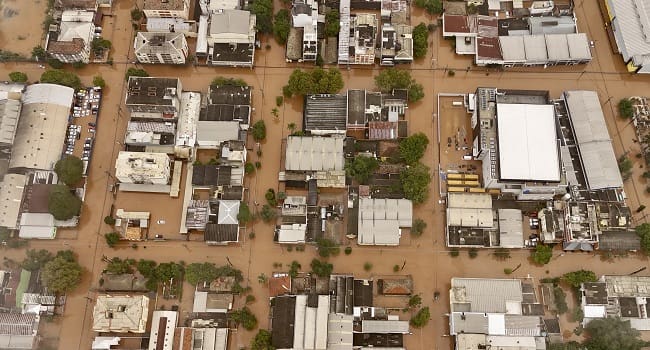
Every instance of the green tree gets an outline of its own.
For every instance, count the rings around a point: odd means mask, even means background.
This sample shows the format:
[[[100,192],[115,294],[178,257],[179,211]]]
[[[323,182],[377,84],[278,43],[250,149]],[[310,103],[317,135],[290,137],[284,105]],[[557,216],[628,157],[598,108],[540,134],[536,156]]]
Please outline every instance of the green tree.
[[[410,325],[413,327],[417,328],[421,328],[427,325],[430,318],[430,312],[429,307],[424,307],[419,310],[410,320]]]
[[[352,161],[348,161],[345,166],[346,174],[354,179],[361,184],[366,184],[375,171],[379,168],[379,161],[374,157],[360,156],[356,156]]]
[[[428,43],[428,38],[429,32],[426,24],[421,22],[421,23],[414,27],[412,32],[413,44],[413,54],[415,59],[425,57],[427,53]]]
[[[157,264],[155,261],[151,260],[140,259],[137,263],[136,266],[137,271],[141,274],[146,278],[150,278],[154,276]]]
[[[183,271],[183,267],[177,263],[171,262],[162,263],[157,266],[154,273],[155,279],[158,281],[168,281],[172,279],[178,279],[181,275]]]
[[[294,70],[290,76],[286,86],[283,89],[283,94],[288,98],[295,95],[301,96],[313,94],[333,94],[338,92],[343,88],[344,84],[340,70],[332,68],[326,70],[318,67],[308,71],[303,71],[299,69]]]
[[[22,268],[29,271],[36,271],[43,268],[46,264],[54,258],[52,254],[49,251],[42,249],[39,250],[31,249],[26,251],[26,256],[21,265]]]
[[[441,0],[415,0],[414,5],[415,3],[415,6],[419,7],[425,10],[430,14],[438,14],[442,13],[443,8]]]
[[[259,121],[255,122],[251,128],[251,133],[255,141],[259,142],[263,141],[266,137],[266,126],[264,121],[262,120],[257,120]]]
[[[45,59],[47,55],[46,50],[41,46],[37,46],[33,48],[31,53],[32,57],[39,61],[41,61]]]
[[[289,271],[288,273],[291,278],[296,278],[301,268],[301,264],[298,261],[294,260],[290,265]]]
[[[237,310],[231,312],[230,317],[237,325],[241,325],[247,330],[254,330],[257,326],[258,322],[254,314],[250,310],[249,308],[245,306],[241,309]]]
[[[339,35],[340,29],[340,13],[336,10],[331,10],[325,14],[325,35],[328,37],[335,37]]]
[[[214,88],[221,86],[236,86],[245,87],[249,85],[242,79],[234,78],[229,78],[221,76],[216,76],[212,81],[210,85],[213,89]]]
[[[619,170],[623,179],[628,179],[631,175],[631,171],[633,167],[633,163],[625,154],[618,159],[618,162]]]
[[[427,226],[426,222],[423,220],[418,218],[418,219],[413,220],[411,230],[410,232],[412,237],[420,237],[423,233]]]
[[[286,44],[289,33],[291,26],[291,18],[288,9],[281,9],[275,15],[273,31],[276,41],[281,45]]]
[[[70,72],[65,71],[57,69],[53,69],[45,71],[41,76],[40,81],[42,83],[48,83],[61,85],[70,87],[74,89],[80,89],[82,86],[81,82],[78,76]]]
[[[272,346],[272,334],[268,331],[260,328],[251,343],[251,350],[272,350],[276,349]]]
[[[104,235],[106,242],[109,247],[113,247],[119,243],[121,236],[119,233],[115,232],[105,233]]]
[[[634,115],[634,111],[633,104],[631,100],[627,98],[624,98],[620,100],[618,104],[619,114],[622,118],[628,119],[633,117]]]
[[[549,343],[546,349],[549,350],[586,350],[580,343],[573,341],[569,341],[571,342],[561,343]]]
[[[422,302],[422,299],[420,295],[418,294],[417,294],[410,296],[410,297],[408,301],[408,307],[409,309],[413,309],[421,306]]]
[[[79,214],[82,203],[78,197],[71,193],[70,189],[63,185],[53,185],[50,190],[48,201],[48,211],[53,215],[56,220],[68,220]]]
[[[597,280],[596,274],[592,271],[582,269],[576,271],[565,273],[562,277],[562,281],[568,284],[574,288],[580,288],[581,284],[587,282],[596,282]]]
[[[614,349],[621,350],[639,350],[645,346],[645,342],[640,339],[640,332],[632,328],[629,320],[622,320],[619,318],[608,318],[596,319],[591,320],[585,328],[588,336],[584,344],[588,350],[610,350]]]
[[[317,240],[317,249],[320,257],[326,258],[330,256],[337,256],[340,252],[340,248],[338,244],[332,240],[327,238],[321,238]]]
[[[416,164],[405,168],[400,173],[400,181],[406,199],[410,199],[415,204],[420,204],[424,202],[428,196],[430,180],[430,168],[420,163]]]
[[[416,102],[424,97],[423,86],[411,77],[410,71],[393,68],[389,68],[381,71],[375,78],[375,84],[378,90],[388,93],[395,89],[406,89],[408,92],[408,98],[410,102]]]
[[[130,259],[126,259],[122,260],[122,259],[118,257],[113,257],[115,258],[110,259],[106,268],[106,272],[112,274],[118,275],[127,274],[133,273],[133,265],[134,261]]]
[[[68,155],[59,160],[55,165],[54,169],[59,178],[68,186],[73,186],[80,182],[82,178],[83,174],[83,162],[77,157],[72,155]]]
[[[185,277],[186,281],[192,285],[196,285],[203,282],[210,282],[217,278],[217,266],[213,263],[206,262],[204,263],[193,263],[188,265],[185,269]]]
[[[104,221],[105,224],[110,225],[114,225],[116,223],[116,219],[109,215],[107,216],[105,216],[103,221]]]
[[[250,210],[249,206],[244,202],[240,202],[239,212],[237,216],[238,221],[242,224],[246,224],[252,222],[254,219],[254,217]]]
[[[640,225],[635,228],[636,233],[640,236],[641,240],[641,249],[646,255],[650,255],[650,224],[646,223]]]
[[[368,272],[372,270],[373,266],[374,265],[370,262],[365,262],[363,267],[365,271],[366,271]]]
[[[259,33],[269,34],[273,32],[273,12],[274,12],[272,0],[254,0],[249,6],[250,12],[256,15],[256,28]]]
[[[112,47],[112,43],[110,41],[100,37],[98,38],[94,38],[91,43],[91,46],[92,50],[96,52],[101,51],[108,50]]]
[[[28,77],[25,73],[16,71],[9,73],[9,77],[12,82],[24,83],[27,82],[28,78]]]
[[[83,270],[77,261],[68,261],[63,257],[59,256],[45,264],[40,275],[41,281],[51,292],[59,294],[64,293],[73,289],[79,284]]]
[[[275,209],[270,206],[266,204],[262,207],[261,213],[260,211],[260,216],[264,222],[270,222],[276,219],[277,215],[277,213]]]
[[[537,244],[535,251],[532,254],[532,258],[535,263],[542,265],[547,264],[549,263],[551,259],[553,254],[551,246],[541,244]]]
[[[62,250],[57,252],[56,257],[60,257],[66,260],[67,261],[76,261],[76,256],[74,252],[72,250],[68,249],[66,250]]]
[[[418,162],[423,156],[429,143],[428,137],[422,132],[418,132],[400,141],[399,146],[400,157],[404,160],[407,165],[412,165]]]
[[[127,82],[131,76],[140,77],[149,77],[149,75],[147,71],[143,69],[133,68],[135,67],[132,67],[128,68],[125,74],[125,78]]]
[[[62,69],[64,65],[60,60],[53,58],[48,58],[47,61],[48,65],[55,69]]]
[[[103,88],[106,86],[106,83],[104,79],[101,75],[97,75],[93,77],[93,85],[98,87]]]
[[[312,273],[320,277],[326,277],[330,276],[333,270],[333,265],[324,261],[322,261],[318,259],[313,259],[310,264],[311,270]]]
[[[563,314],[567,312],[568,310],[568,306],[566,302],[566,295],[563,290],[560,286],[554,286],[553,288],[553,292],[555,304],[557,311],[559,314]]]
[[[142,10],[135,8],[131,10],[131,19],[136,22],[141,20],[143,18],[143,14],[144,15]]]

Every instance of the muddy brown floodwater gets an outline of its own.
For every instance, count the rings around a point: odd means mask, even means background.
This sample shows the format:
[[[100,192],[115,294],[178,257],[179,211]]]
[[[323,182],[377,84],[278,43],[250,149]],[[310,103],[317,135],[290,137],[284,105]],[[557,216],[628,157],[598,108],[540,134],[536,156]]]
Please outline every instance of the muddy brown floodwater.
[[[64,316],[44,328],[45,343],[62,350],[89,348],[94,335],[90,329],[93,303],[100,273],[104,267],[102,255],[171,261],[228,263],[241,269],[257,300],[250,307],[260,321],[260,328],[268,327],[268,289],[256,281],[262,272],[268,276],[275,270],[286,270],[291,261],[296,260],[307,270],[311,259],[317,256],[315,249],[309,246],[304,252],[288,251],[273,243],[273,226],[258,221],[246,230],[239,245],[224,247],[209,247],[200,242],[169,241],[140,243],[136,250],[127,245],[114,249],[107,247],[102,235],[112,229],[102,222],[113,204],[152,212],[152,216],[166,220],[158,229],[169,230],[178,225],[177,203],[168,198],[130,194],[114,199],[107,189],[112,182],[113,164],[125,132],[128,115],[124,109],[124,73],[133,59],[132,48],[133,33],[129,13],[134,1],[120,0],[114,5],[112,17],[105,18],[104,34],[113,44],[114,66],[92,65],[76,71],[87,85],[94,75],[102,75],[107,83],[97,128],[97,138],[90,170],[84,212],[78,230],[62,231],[59,239],[43,242],[30,242],[30,248],[57,250],[71,248],[78,254],[80,262],[87,270],[79,287],[69,294]],[[650,77],[626,74],[620,55],[613,55],[601,20],[599,10],[595,1],[582,1],[576,8],[579,29],[596,42],[593,62],[583,66],[515,69],[502,72],[488,72],[473,66],[470,57],[457,56],[438,30],[432,34],[428,55],[410,66],[414,77],[424,86],[425,98],[408,109],[409,132],[424,132],[432,140],[422,161],[434,170],[439,163],[450,164],[461,155],[454,151],[445,152],[447,139],[441,140],[443,151],[439,153],[435,113],[437,93],[468,93],[481,86],[515,89],[545,89],[555,98],[568,89],[596,89],[601,100],[616,154],[636,154],[638,150],[632,126],[616,116],[616,102],[623,97],[647,93]],[[504,262],[495,260],[484,250],[473,260],[465,252],[453,259],[444,247],[444,207],[438,203],[438,172],[434,171],[428,201],[415,209],[414,216],[426,220],[427,228],[421,238],[402,237],[401,246],[395,248],[359,247],[352,243],[353,253],[330,258],[336,272],[351,272],[362,278],[392,273],[393,265],[405,266],[402,273],[413,275],[415,291],[423,296],[424,305],[431,307],[432,315],[428,325],[405,337],[405,347],[412,350],[451,349],[451,339],[448,335],[448,291],[451,276],[504,278],[503,269],[522,265],[512,277],[547,277],[586,267],[599,274],[626,274],[648,265],[648,259],[633,255],[605,263],[592,254],[554,252],[554,258],[547,266],[539,267],[528,263],[528,250],[513,251],[512,258]],[[269,188],[278,189],[282,139],[287,136],[289,122],[302,127],[302,101],[298,98],[287,99],[281,107],[279,119],[271,116],[275,101],[293,68],[302,66],[284,63],[284,50],[271,39],[262,37],[262,49],[256,52],[255,70],[194,67],[144,66],[150,75],[180,77],[185,90],[205,92],[211,80],[218,75],[241,78],[254,87],[252,123],[263,118],[267,126],[267,138],[262,144],[263,155],[259,158],[252,151],[249,158],[262,163],[261,169],[246,180],[249,203],[264,203],[264,192]],[[45,1],[0,0],[3,9],[14,8],[20,15],[0,20],[0,46],[27,53],[38,43]],[[629,206],[634,209],[648,200],[643,165],[639,159],[630,157],[635,164],[632,177],[625,185]],[[342,68],[346,88],[373,88],[373,78],[379,71],[379,67]],[[5,79],[10,71],[26,72],[32,82],[44,71],[33,63],[5,63],[0,66],[0,78]],[[460,114],[441,105],[441,126],[445,131],[461,127]],[[248,345],[254,333],[240,329],[231,336],[231,348]],[[185,283],[183,297],[179,303],[182,315],[191,308],[192,287]],[[418,9],[412,9],[412,23],[433,22],[431,18]],[[25,250],[3,250],[1,256],[21,261]],[[576,325],[563,315],[562,325],[568,338]],[[373,264],[372,271],[366,272],[363,268],[365,261]],[[435,290],[442,292],[439,301],[432,300]],[[635,216],[635,224],[646,220],[644,216]],[[255,239],[249,239],[247,232],[256,232]],[[244,301],[237,300],[235,307],[240,307]],[[274,264],[282,263],[282,268],[273,268]],[[451,69],[457,73],[452,77],[448,73]]]

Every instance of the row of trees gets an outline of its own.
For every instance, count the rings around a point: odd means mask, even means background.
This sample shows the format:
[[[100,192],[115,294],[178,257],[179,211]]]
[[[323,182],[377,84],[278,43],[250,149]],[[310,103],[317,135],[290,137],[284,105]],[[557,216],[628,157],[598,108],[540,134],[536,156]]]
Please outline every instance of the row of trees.
[[[58,294],[65,293],[75,288],[80,281],[83,270],[77,261],[76,255],[70,250],[59,251],[54,255],[46,250],[42,249],[40,250],[27,250],[26,256],[21,265],[23,269],[34,272],[40,270],[40,278],[42,283],[52,292]]]
[[[338,92],[343,88],[344,84],[340,71],[336,68],[324,69],[318,67],[308,71],[297,69],[292,72],[287,83],[283,88],[283,93],[284,97],[289,98],[293,96],[302,96],[312,94],[333,94]]]

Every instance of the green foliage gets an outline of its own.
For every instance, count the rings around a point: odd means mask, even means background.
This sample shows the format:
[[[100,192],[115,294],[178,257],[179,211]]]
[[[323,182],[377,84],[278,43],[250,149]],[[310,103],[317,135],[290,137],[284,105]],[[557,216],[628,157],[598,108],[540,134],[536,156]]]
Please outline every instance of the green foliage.
[[[31,56],[36,59],[40,61],[45,59],[47,54],[46,55],[46,51],[43,47],[39,46],[37,46],[32,49]]]
[[[420,237],[423,233],[427,226],[426,222],[423,220],[418,218],[414,220],[413,221],[410,233],[411,233],[411,236],[416,237]]]
[[[140,77],[149,77],[149,75],[147,71],[146,70],[132,67],[128,68],[125,74],[125,78],[127,82],[131,76]]]
[[[324,261],[322,261],[318,259],[313,259],[310,264],[311,270],[312,273],[320,277],[326,277],[330,276],[333,270],[333,265]]]
[[[236,86],[245,87],[249,85],[242,79],[234,78],[229,78],[221,76],[216,76],[212,81],[210,85],[213,89],[214,88],[221,86]]]
[[[548,344],[546,349],[549,350],[585,350],[585,348],[580,344],[574,341],[569,341],[571,342],[561,343],[550,343]]]
[[[555,304],[557,311],[559,314],[563,314],[567,312],[568,311],[568,307],[566,301],[566,295],[561,287],[557,286],[555,286],[554,288],[553,286],[553,291]]]
[[[254,219],[254,217],[249,207],[245,202],[241,202],[240,204],[239,211],[237,218],[240,223],[245,224],[252,222]]]
[[[16,82],[21,83],[27,82],[28,78],[28,77],[25,73],[16,71],[9,73],[9,77],[12,82]]]
[[[640,225],[635,228],[636,233],[640,236],[641,240],[641,249],[646,255],[650,255],[650,224],[646,223]]]
[[[288,9],[281,9],[275,14],[273,30],[274,36],[278,44],[282,45],[286,44],[289,33],[291,26],[291,18]]]
[[[250,12],[256,15],[256,27],[257,31],[262,33],[269,34],[273,32],[273,0],[254,0],[249,6]]]
[[[289,276],[293,278],[297,277],[298,273],[299,272],[301,268],[301,264],[297,261],[295,259],[291,264],[290,263]]]
[[[318,67],[308,71],[303,71],[299,69],[294,70],[290,76],[286,86],[283,89],[283,95],[288,98],[295,95],[300,96],[314,94],[333,94],[339,92],[344,86],[342,76],[339,70],[335,68],[331,68],[326,70]]]
[[[48,65],[55,69],[59,69],[63,68],[64,65],[63,62],[62,62],[57,59],[53,58],[48,58],[47,61]]]
[[[115,232],[105,233],[104,235],[107,245],[112,248],[113,247],[120,241],[121,237],[119,233]]]
[[[580,288],[581,284],[587,282],[596,282],[597,280],[596,274],[592,271],[582,269],[575,271],[566,273],[563,275],[561,280],[574,288]]]
[[[397,264],[396,263],[393,267],[393,272],[395,273],[399,272],[400,268],[401,267]]]
[[[476,248],[470,248],[468,251],[468,256],[472,259],[476,258],[478,255],[478,249]]]
[[[400,141],[399,146],[400,157],[404,160],[407,165],[412,165],[418,162],[423,156],[429,143],[428,137],[422,132],[418,132]]]
[[[267,201],[268,205],[272,207],[276,207],[277,205],[277,201],[275,192],[272,188],[268,188],[265,194],[265,198]]]
[[[40,81],[42,83],[49,83],[61,85],[70,87],[77,90],[81,88],[82,86],[81,82],[78,76],[73,73],[57,69],[45,71],[41,76]]]
[[[76,257],[75,253],[71,250],[67,249],[69,250],[65,250],[59,251],[57,252],[56,257],[60,257],[68,261],[73,262],[71,261],[76,261]]]
[[[504,274],[509,275],[513,273],[513,269],[509,268],[504,268]]]
[[[333,37],[338,36],[340,29],[340,13],[336,10],[331,10],[326,13],[325,20],[325,33],[326,37]]]
[[[272,334],[268,330],[260,329],[251,342],[251,350],[272,350],[276,349],[272,346]]]
[[[264,222],[270,222],[276,219],[277,215],[277,213],[275,209],[270,206],[266,204],[262,207],[261,213],[260,211],[260,216]]]
[[[340,252],[340,248],[337,243],[330,239],[325,238],[317,239],[317,246],[318,252],[320,257],[326,258],[330,256],[337,256]]]
[[[403,190],[406,199],[410,199],[415,204],[419,204],[424,203],[428,195],[429,189],[429,184],[431,180],[429,171],[431,170],[426,166],[420,163],[416,164],[405,168],[400,173],[400,180]]]
[[[428,38],[429,32],[426,24],[421,22],[420,24],[414,27],[412,32],[413,44],[413,54],[415,59],[425,57],[427,53],[428,43]]]
[[[41,282],[52,292],[58,294],[64,293],[71,290],[78,285],[81,279],[82,272],[82,268],[77,261],[69,261],[63,256],[57,256],[52,260],[45,264],[40,274]]]
[[[146,278],[150,278],[154,276],[157,264],[155,261],[151,260],[140,259],[137,263],[136,266],[137,271],[141,274]]]
[[[451,247],[449,253],[451,257],[458,257],[460,254],[460,252],[458,248],[454,247]]]
[[[535,251],[531,254],[532,256],[533,261],[537,264],[543,265],[549,263],[551,259],[553,254],[551,246],[544,245],[539,243],[536,247]]]
[[[93,51],[98,52],[105,51],[103,50],[108,50],[112,47],[112,43],[108,40],[107,40],[100,37],[98,38],[94,38],[91,43],[91,47]]]
[[[350,255],[352,252],[352,247],[349,246],[345,248],[344,251],[345,255]]]
[[[415,0],[414,2],[415,6],[419,7],[425,10],[430,14],[438,14],[442,13],[443,9],[442,2],[441,0]]]
[[[236,310],[231,312],[230,317],[237,325],[241,325],[247,330],[254,330],[257,326],[258,322],[255,316],[248,307],[243,307],[242,309]]]
[[[633,167],[633,163],[625,154],[618,159],[618,165],[620,173],[624,180],[629,178],[631,175],[631,171]]]
[[[134,261],[130,259],[126,259],[122,260],[122,259],[118,257],[113,257],[115,258],[110,259],[106,268],[106,272],[110,274],[120,275],[133,273],[133,267]]]
[[[56,220],[68,220],[79,214],[82,203],[78,197],[71,193],[70,189],[63,185],[55,185],[50,188],[48,203],[48,211],[53,215]]]
[[[93,85],[98,87],[103,88],[106,86],[106,83],[104,79],[101,75],[97,75],[93,77]]]
[[[279,107],[283,104],[284,101],[284,97],[282,96],[276,96],[276,106]],[[295,124],[294,125],[295,127]]]
[[[29,271],[36,271],[44,267],[46,263],[50,261],[54,258],[52,254],[48,251],[43,249],[39,250],[31,249],[26,251],[26,256],[21,265],[22,268]]]
[[[168,262],[166,263],[162,263],[157,266],[154,272],[153,278],[157,281],[162,282],[168,281],[172,279],[179,279],[183,271],[183,267],[179,264],[172,262]]]
[[[65,184],[69,186],[73,186],[80,182],[82,178],[83,172],[83,162],[77,157],[72,155],[68,155],[57,161],[54,169],[60,180],[62,180]]]
[[[213,263],[206,262],[204,263],[193,263],[188,265],[185,269],[185,280],[192,285],[196,285],[200,283],[213,281],[217,275],[217,266]]]
[[[265,139],[266,137],[266,126],[264,121],[262,120],[257,120],[259,121],[255,122],[251,128],[251,133],[255,141],[259,142]]]
[[[453,70],[449,70],[447,73],[449,77],[454,77],[455,75],[455,71]]]
[[[244,167],[244,170],[245,174],[251,174],[255,171],[255,167],[253,163],[247,162]]]
[[[363,267],[365,271],[366,271],[368,272],[372,270],[373,266],[374,265],[370,262],[365,262]]]
[[[430,318],[431,317],[429,307],[424,307],[419,310],[410,320],[410,325],[413,327],[417,328],[421,328],[427,325]]]
[[[379,161],[374,157],[360,156],[356,156],[352,161],[348,161],[345,166],[346,174],[354,179],[361,184],[366,184],[372,175],[379,167]]]
[[[144,14],[142,10],[135,8],[131,10],[131,19],[134,21],[140,21],[143,17]]]
[[[415,308],[420,307],[422,303],[422,299],[420,295],[419,294],[415,294],[410,297],[408,301],[408,307],[411,309]]]
[[[424,96],[423,86],[411,77],[410,71],[393,68],[389,68],[381,71],[375,78],[375,85],[377,89],[383,92],[388,93],[395,89],[404,89],[408,90],[408,98],[410,102],[416,102],[423,98]]]
[[[633,104],[631,100],[627,98],[624,98],[620,100],[618,104],[619,114],[622,118],[628,119],[633,117],[634,115],[634,111]]]
[[[645,346],[645,342],[640,339],[640,332],[632,328],[629,320],[625,321],[618,318],[603,318],[591,320],[587,325],[585,329],[587,331],[588,337],[584,344],[589,350],[610,350],[614,349],[621,350],[639,350]]]

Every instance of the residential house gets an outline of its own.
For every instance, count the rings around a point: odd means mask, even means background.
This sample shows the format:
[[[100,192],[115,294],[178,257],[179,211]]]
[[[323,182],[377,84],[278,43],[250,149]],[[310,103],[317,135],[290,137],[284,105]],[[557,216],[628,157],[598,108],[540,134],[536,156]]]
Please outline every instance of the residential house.
[[[283,200],[281,208],[281,224],[275,227],[275,241],[281,244],[304,244],[305,242],[307,229],[307,197],[301,196],[288,196]]]
[[[115,175],[119,182],[129,184],[142,184],[165,185],[170,184],[171,172],[170,160],[166,153],[131,152],[121,151],[118,155],[115,166],[116,170]]]
[[[180,111],[180,99],[182,91],[181,79],[175,78],[143,77],[129,76],[126,97],[126,107],[131,113],[131,120],[172,122],[176,120]]]
[[[38,342],[38,330],[40,317],[37,315],[29,314],[0,313],[0,348],[5,349],[21,349],[30,350],[35,348]]]
[[[190,18],[190,0],[149,0],[144,2],[143,12],[147,19],[154,18],[180,18],[186,20]]]
[[[149,340],[149,350],[173,350],[174,348],[175,329],[178,323],[178,311],[165,311],[157,310],[153,312],[151,328]]]
[[[369,65],[374,64],[376,56],[376,42],[378,27],[378,22],[376,14],[365,13],[361,13],[350,15],[348,10],[340,13],[341,27],[339,38],[339,57],[338,61],[339,65],[359,64]],[[342,0],[341,7],[345,3]]]
[[[189,51],[186,39],[184,33],[145,32],[138,32],[135,39],[134,46],[134,51],[138,62],[148,64],[185,64]]]
[[[46,41],[47,45],[46,51],[48,55],[64,63],[73,63],[77,62],[90,63],[91,45],[94,37],[95,29],[94,20],[95,16],[95,12],[91,11],[71,10],[67,10],[63,12],[60,23],[54,31],[50,30]]]
[[[207,39],[208,51],[207,62],[212,65],[220,66],[241,67],[252,67],[254,63],[256,24],[256,16],[248,11],[242,10],[223,10],[212,14],[210,20],[209,30],[207,34]]]
[[[289,36],[292,40],[287,39],[287,61],[311,62],[315,62],[318,55],[318,24],[319,18],[317,1],[313,0],[297,0],[292,3],[291,13],[292,19],[292,25]]]
[[[93,311],[93,331],[100,332],[134,333],[139,334],[145,333],[149,310],[149,298],[144,295],[115,295],[101,294],[96,297],[96,302]]]

